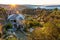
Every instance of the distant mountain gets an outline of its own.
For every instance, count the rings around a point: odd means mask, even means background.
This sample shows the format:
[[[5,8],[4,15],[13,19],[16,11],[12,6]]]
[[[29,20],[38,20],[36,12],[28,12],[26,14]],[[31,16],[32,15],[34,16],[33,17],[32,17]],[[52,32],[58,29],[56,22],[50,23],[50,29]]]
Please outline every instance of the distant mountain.
[[[60,7],[60,5],[48,5],[50,6],[45,6],[48,7]]]
[[[16,10],[21,10],[25,8],[29,8],[33,9],[40,8],[51,9],[57,8],[60,9],[60,5],[16,5]],[[11,6],[9,5],[0,4],[0,8],[1,7],[5,8],[9,10]]]
[[[50,6],[45,6],[46,9],[52,9],[56,8],[60,9],[60,5],[48,5]]]
[[[57,8],[60,9],[60,5],[25,5],[26,7],[31,8],[40,8],[51,9]]]

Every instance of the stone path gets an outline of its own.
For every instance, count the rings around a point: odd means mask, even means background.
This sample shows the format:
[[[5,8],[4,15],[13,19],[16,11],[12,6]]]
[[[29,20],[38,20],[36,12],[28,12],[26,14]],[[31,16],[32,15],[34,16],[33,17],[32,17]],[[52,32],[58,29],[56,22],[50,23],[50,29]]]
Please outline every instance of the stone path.
[[[16,31],[16,33],[17,37],[21,40],[26,40],[26,36],[23,32],[19,31]]]

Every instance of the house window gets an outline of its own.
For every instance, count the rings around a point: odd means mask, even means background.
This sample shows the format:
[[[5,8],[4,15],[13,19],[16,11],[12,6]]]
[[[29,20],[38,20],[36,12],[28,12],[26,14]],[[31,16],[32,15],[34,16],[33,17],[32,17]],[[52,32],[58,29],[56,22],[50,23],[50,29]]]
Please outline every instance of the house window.
[[[16,20],[13,21],[16,22]]]

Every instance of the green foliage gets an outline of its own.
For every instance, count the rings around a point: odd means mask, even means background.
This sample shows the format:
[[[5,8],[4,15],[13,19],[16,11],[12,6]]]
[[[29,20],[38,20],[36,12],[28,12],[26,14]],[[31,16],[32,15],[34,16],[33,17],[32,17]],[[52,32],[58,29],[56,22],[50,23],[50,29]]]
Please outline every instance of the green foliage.
[[[34,20],[28,20],[28,22],[25,23],[26,24],[29,26],[29,28],[37,26],[36,27],[40,27],[43,26],[38,21],[34,21]],[[28,23],[28,24],[27,23]]]
[[[25,26],[24,31],[26,31],[27,32],[29,28],[31,28],[42,27],[42,25],[40,24],[41,23],[36,20],[32,19],[29,20],[25,20]],[[29,18],[30,18],[30,17],[29,16]]]
[[[26,20],[25,20],[25,28],[24,31],[27,31],[29,28],[34,28],[35,30],[34,30],[31,35],[29,35],[29,37],[27,38],[28,40],[30,39],[30,40],[60,40],[60,10],[58,10],[56,7],[53,11],[52,10],[45,10],[45,9],[24,9],[22,12],[23,14],[28,14],[26,15]],[[4,25],[5,30],[8,30],[9,29],[12,28],[12,24],[11,23],[8,23],[6,25]],[[2,9],[0,9],[0,14],[2,14],[4,18],[4,16],[7,17],[5,13],[6,13],[6,10],[2,8]],[[44,24],[41,25],[40,22],[44,22]],[[38,21],[38,19],[40,20]],[[14,40],[13,38],[12,40]],[[42,19],[42,21],[41,20]],[[28,39],[28,38],[30,38]],[[3,14],[4,14],[4,15]],[[37,17],[36,17],[37,16]],[[11,39],[10,39],[11,40]]]
[[[44,23],[44,27],[37,29],[34,30],[31,35],[32,40],[58,40],[59,34],[58,29],[54,26],[55,25],[49,22],[45,24]]]
[[[45,27],[52,27],[50,26],[54,27],[53,23],[49,21],[49,22],[46,23],[42,26]]]
[[[0,8],[0,18],[2,18],[7,19],[7,15],[6,11],[8,11],[4,8]]]
[[[58,9],[59,8],[55,8],[54,11],[57,11]]]
[[[7,36],[8,37],[4,39],[6,40],[17,40],[17,36],[16,38],[14,35],[10,35],[13,37]]]
[[[7,31],[7,30],[12,28],[12,24],[9,22],[3,26],[5,31]]]

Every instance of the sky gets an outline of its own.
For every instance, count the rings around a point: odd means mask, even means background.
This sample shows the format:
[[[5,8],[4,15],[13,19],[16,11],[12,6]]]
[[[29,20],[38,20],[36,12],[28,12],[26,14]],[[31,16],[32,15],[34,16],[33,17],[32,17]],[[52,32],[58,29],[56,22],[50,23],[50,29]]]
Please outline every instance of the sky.
[[[26,4],[35,5],[60,5],[60,0],[0,0],[0,4],[18,4],[22,5]]]

